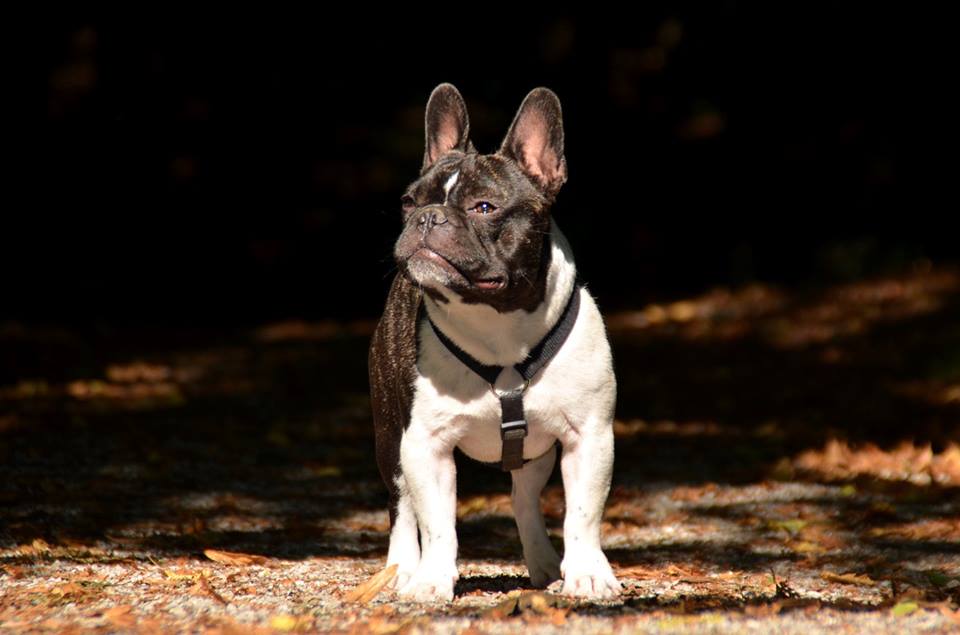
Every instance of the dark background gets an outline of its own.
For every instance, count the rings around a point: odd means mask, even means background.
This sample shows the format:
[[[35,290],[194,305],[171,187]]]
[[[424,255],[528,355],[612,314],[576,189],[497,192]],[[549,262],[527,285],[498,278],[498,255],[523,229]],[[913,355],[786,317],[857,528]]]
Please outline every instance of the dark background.
[[[494,151],[527,90],[543,84],[558,92],[564,108],[570,178],[554,210],[603,309],[612,310],[754,280],[793,285],[817,284],[948,262],[958,256],[948,218],[958,207],[942,184],[950,178],[946,132],[956,115],[947,88],[956,81],[939,28],[944,19],[913,6],[896,13],[871,4],[771,9],[728,3],[646,4],[623,14],[518,16],[482,6],[431,17],[379,14],[240,16],[52,16],[35,41],[41,53],[22,62],[42,91],[34,105],[39,125],[24,154],[29,194],[8,209],[8,230],[1,233],[7,283],[0,318],[36,322],[182,323],[244,324],[289,317],[346,319],[378,315],[393,268],[389,253],[399,226],[399,195],[421,166],[423,109],[430,90],[442,80],[456,84],[468,103],[474,140],[481,151]]]

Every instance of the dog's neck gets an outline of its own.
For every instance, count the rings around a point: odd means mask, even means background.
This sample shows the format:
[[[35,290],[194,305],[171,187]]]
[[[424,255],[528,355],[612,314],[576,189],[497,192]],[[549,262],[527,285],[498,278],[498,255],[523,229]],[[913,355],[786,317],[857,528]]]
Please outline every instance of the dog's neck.
[[[532,348],[542,340],[560,317],[574,289],[576,278],[576,270],[570,246],[555,222],[551,221],[550,242],[550,264],[546,274],[544,301],[532,312],[521,309],[502,313],[485,304],[465,303],[454,293],[448,291],[442,292],[448,301],[440,303],[425,295],[424,302],[430,320],[453,342],[476,360],[486,365],[509,366],[524,360]]]

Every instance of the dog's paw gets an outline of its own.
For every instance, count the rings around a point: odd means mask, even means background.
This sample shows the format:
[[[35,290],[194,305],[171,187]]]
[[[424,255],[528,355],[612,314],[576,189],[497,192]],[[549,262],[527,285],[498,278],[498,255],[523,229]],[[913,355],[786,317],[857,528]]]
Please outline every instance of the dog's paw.
[[[398,596],[402,599],[420,602],[452,601],[454,595],[454,586],[459,576],[455,567],[453,569],[437,567],[428,567],[421,565],[403,586],[398,586]]]
[[[561,575],[560,565],[561,559],[548,541],[546,545],[537,550],[535,553],[525,554],[525,558],[532,586],[535,588],[545,588],[554,581],[560,579]]]
[[[573,555],[567,555],[561,565],[561,570],[564,581],[560,592],[565,595],[593,599],[608,599],[617,597],[620,593],[622,588],[620,582],[616,579],[606,558],[602,552],[598,550],[594,553],[588,553]]]
[[[399,591],[401,589],[408,583],[415,573],[415,568],[398,568],[398,569],[392,580],[388,583],[387,588]]]

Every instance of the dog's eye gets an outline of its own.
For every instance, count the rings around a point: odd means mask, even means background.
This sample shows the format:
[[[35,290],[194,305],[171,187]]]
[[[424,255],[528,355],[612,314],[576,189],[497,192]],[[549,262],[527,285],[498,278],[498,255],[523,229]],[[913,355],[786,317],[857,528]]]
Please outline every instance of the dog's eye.
[[[494,212],[497,208],[490,203],[483,201],[478,203],[470,210],[480,214],[488,214]]]
[[[401,198],[401,204],[404,214],[407,214],[413,211],[416,207],[416,203],[414,199],[410,195],[406,195]]]

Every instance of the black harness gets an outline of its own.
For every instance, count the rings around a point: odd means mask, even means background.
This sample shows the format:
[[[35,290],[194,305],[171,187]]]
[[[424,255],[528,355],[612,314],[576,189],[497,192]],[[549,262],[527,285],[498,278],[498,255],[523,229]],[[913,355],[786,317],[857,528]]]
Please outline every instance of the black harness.
[[[502,413],[501,422],[502,455],[499,466],[505,471],[520,469],[524,465],[523,452],[524,439],[528,432],[523,406],[523,395],[531,380],[557,353],[573,329],[579,310],[581,284],[575,284],[570,297],[558,321],[538,344],[533,348],[525,359],[513,367],[525,381],[522,387],[511,391],[497,391],[494,387],[497,379],[505,367],[482,364],[456,345],[427,317],[433,331],[446,348],[466,366],[486,381],[500,400]]]

